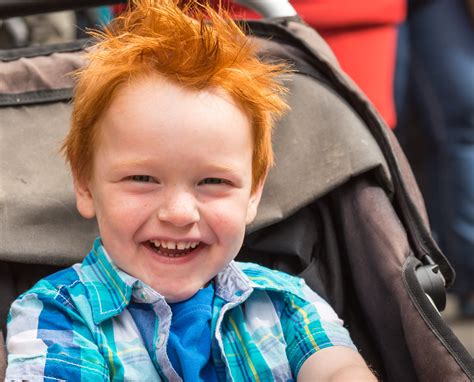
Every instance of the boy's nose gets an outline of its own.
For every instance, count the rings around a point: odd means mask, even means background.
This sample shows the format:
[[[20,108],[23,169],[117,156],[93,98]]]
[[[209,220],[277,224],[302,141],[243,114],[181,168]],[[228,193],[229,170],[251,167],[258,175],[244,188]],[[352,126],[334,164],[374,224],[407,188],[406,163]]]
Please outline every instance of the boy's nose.
[[[170,191],[166,196],[165,200],[160,205],[158,211],[158,217],[161,221],[170,223],[176,226],[182,227],[198,222],[200,217],[195,198],[190,192]]]

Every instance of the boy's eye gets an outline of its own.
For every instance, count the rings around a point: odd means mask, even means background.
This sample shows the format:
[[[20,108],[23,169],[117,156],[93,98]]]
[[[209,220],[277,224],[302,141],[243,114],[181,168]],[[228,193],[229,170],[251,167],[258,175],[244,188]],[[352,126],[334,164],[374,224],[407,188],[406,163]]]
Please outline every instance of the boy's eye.
[[[134,175],[129,177],[128,178],[128,179],[136,182],[141,182],[146,183],[154,181],[152,180],[154,179],[150,176],[144,175]]]
[[[228,183],[226,180],[219,178],[204,178],[200,183],[200,184],[209,185],[223,184],[227,184]]]

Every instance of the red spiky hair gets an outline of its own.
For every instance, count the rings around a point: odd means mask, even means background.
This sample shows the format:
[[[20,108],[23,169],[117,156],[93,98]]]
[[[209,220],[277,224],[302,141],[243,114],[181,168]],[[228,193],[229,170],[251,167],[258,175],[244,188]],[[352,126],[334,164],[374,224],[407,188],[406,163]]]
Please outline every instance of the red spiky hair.
[[[278,79],[281,74],[289,72],[285,65],[264,63],[257,57],[255,45],[223,9],[215,10],[208,5],[195,2],[180,7],[177,0],[133,0],[125,13],[116,19],[102,32],[96,31],[91,34],[99,41],[88,54],[89,64],[76,73],[77,81],[74,97],[70,132],[65,139],[62,149],[76,179],[80,182],[88,181],[91,175],[94,151],[98,139],[97,126],[100,118],[111,103],[118,89],[135,78],[150,75],[159,75],[189,89],[221,88],[228,92],[249,117],[252,125],[253,139],[253,161],[252,168],[253,190],[262,181],[273,162],[273,154],[271,142],[271,133],[274,120],[284,112],[287,106],[282,97],[285,90]]]

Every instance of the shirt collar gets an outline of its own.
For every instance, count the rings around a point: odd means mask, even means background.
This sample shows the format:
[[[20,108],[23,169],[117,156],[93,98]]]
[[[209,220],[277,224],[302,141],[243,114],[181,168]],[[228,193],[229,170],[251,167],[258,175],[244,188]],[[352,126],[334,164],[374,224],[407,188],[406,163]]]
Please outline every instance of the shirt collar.
[[[98,324],[121,313],[133,298],[136,302],[151,303],[164,298],[157,292],[143,282],[120,269],[115,265],[103,246],[100,238],[96,238],[92,249],[81,265],[81,272],[84,284],[88,292],[94,322]],[[238,267],[235,262],[230,262],[215,278],[215,294],[227,302],[242,301],[247,297],[257,285],[248,278]]]
[[[111,260],[102,245],[100,238],[96,238],[92,249],[81,265],[81,273],[84,285],[88,292],[89,301],[91,305],[93,320],[97,324],[122,312],[129,303],[131,299],[133,287],[135,280],[124,276]]]
[[[217,296],[228,302],[232,302],[245,299],[253,290],[254,285],[244,273],[239,268],[236,263],[233,261],[225,267],[215,278],[215,292]]]

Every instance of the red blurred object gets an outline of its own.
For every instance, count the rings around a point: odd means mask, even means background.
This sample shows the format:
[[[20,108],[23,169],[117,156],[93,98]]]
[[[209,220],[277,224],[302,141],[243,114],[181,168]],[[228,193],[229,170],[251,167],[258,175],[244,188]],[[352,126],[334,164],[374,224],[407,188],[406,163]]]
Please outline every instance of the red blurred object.
[[[123,12],[126,9],[127,5],[125,4],[119,4],[117,5],[113,5],[112,8],[112,12],[114,16],[116,16]]]
[[[302,18],[322,35],[331,47],[339,61],[341,66],[366,94],[390,127],[394,127],[396,123],[396,116],[394,102],[393,81],[394,77],[397,31],[398,24],[404,21],[406,14],[406,0],[291,0],[290,2]],[[229,5],[229,0],[222,0],[223,5],[230,7],[236,18],[257,19],[259,15],[238,5]],[[218,0],[213,0],[214,4],[218,4]]]

